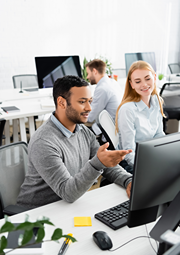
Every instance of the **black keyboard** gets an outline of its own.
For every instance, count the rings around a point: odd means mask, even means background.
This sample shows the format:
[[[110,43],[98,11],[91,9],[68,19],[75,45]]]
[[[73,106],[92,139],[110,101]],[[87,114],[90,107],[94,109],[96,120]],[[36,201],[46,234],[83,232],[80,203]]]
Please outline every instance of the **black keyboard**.
[[[127,225],[127,220],[129,208],[129,201],[130,200],[126,201],[125,202],[113,207],[95,214],[94,217],[102,222],[111,228],[115,230],[116,230],[126,225]]]

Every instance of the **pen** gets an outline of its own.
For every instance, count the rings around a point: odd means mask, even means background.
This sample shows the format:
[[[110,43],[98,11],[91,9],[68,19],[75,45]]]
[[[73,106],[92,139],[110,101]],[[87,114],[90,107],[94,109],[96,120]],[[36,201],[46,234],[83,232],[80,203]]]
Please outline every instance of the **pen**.
[[[69,246],[71,242],[72,241],[68,238],[66,238],[61,247],[59,251],[58,255],[64,255],[69,247]],[[72,236],[74,235],[70,233],[70,234],[67,235]]]

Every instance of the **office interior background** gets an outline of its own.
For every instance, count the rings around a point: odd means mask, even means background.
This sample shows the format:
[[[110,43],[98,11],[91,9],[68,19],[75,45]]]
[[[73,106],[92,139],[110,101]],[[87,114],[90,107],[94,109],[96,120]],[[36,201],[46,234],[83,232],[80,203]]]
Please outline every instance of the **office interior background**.
[[[174,0],[90,0],[15,0],[0,0],[0,89],[13,88],[12,76],[20,74],[36,74],[35,59],[36,56],[50,56],[79,55],[81,64],[82,64],[83,58],[92,59],[101,55],[108,58],[112,63],[112,68],[125,68],[125,63],[124,54],[134,52],[155,52],[157,69],[157,72],[168,73],[168,63],[175,63],[180,61],[180,0]]]

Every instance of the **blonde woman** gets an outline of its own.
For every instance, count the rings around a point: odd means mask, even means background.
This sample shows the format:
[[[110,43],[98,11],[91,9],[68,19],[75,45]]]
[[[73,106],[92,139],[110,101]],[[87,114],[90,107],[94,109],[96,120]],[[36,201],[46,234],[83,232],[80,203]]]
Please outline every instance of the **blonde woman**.
[[[131,149],[134,151],[126,156],[125,159],[121,164],[127,171],[132,173],[133,169],[135,153],[136,142],[144,141],[158,137],[164,136],[165,134],[163,131],[163,119],[164,115],[162,106],[163,100],[158,94],[156,86],[156,74],[151,65],[146,62],[142,61],[137,61],[132,64],[129,70],[126,82],[124,95],[120,105],[119,106],[116,113],[116,130],[119,134],[119,143],[120,149],[125,149],[123,150]]]

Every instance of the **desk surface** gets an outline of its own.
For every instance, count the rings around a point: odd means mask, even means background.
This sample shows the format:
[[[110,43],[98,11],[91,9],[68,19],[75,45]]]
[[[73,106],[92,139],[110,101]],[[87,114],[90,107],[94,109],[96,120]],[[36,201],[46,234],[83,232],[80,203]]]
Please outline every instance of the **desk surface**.
[[[21,136],[21,140],[27,142],[25,122],[24,119],[26,117],[28,118],[29,124],[30,138],[35,131],[34,120],[34,116],[43,115],[48,114],[55,110],[55,106],[53,101],[52,92],[52,88],[48,88],[46,89],[41,89],[37,91],[33,92],[29,92],[19,93],[19,89],[0,90],[0,103],[1,101],[0,107],[7,106],[14,106],[18,107],[21,111],[13,112],[8,112],[0,111],[0,118],[4,118],[6,120],[5,133],[6,139],[5,143],[8,144],[10,143],[9,120],[13,120],[13,136],[14,142],[18,141],[19,137],[18,136],[18,121],[19,119],[20,132]]]
[[[7,120],[33,116],[46,114],[47,113],[51,113],[55,108],[52,95],[52,88],[47,88],[49,89],[41,89],[35,92],[29,92],[19,93],[19,89],[15,89],[3,90],[0,91],[0,100],[2,103],[1,105],[0,103],[0,107],[7,106],[15,106],[19,108],[21,110],[18,112],[11,112],[7,113],[3,112],[0,116],[0,118],[3,118]],[[42,107],[42,105],[46,106],[45,101],[47,103],[47,107]]]
[[[73,233],[74,237],[78,240],[78,242],[71,244],[67,252],[67,255],[88,255],[109,254],[109,251],[103,251],[99,249],[92,239],[92,234],[96,231],[101,230],[107,232],[113,243],[113,249],[138,236],[147,236],[146,227],[142,226],[134,228],[128,228],[127,226],[115,231],[113,230],[94,218],[94,214],[100,211],[116,205],[126,200],[127,200],[126,190],[115,184],[112,184],[107,186],[97,189],[88,192],[75,202],[71,204],[69,204],[64,201],[57,202],[31,210],[25,213],[10,217],[12,222],[19,222],[23,219],[25,214],[29,215],[31,221],[36,220],[40,216],[44,216],[49,217],[52,222],[54,223],[56,228],[58,227],[63,229],[63,234]],[[141,255],[142,254],[151,255],[155,254],[149,242],[148,238],[140,238],[131,242],[111,254]],[[51,254],[54,255],[58,254],[59,249],[63,242],[63,239],[60,239],[60,243],[51,242],[43,244],[44,251],[43,255],[47,255]],[[92,220],[92,227],[74,227],[73,220],[73,216],[90,216]],[[51,226],[47,226],[47,239],[52,233],[54,228]],[[154,224],[155,223],[147,224],[148,232],[150,231]],[[152,245],[157,249],[156,243],[152,240]],[[0,225],[3,225],[4,220],[0,220]]]
[[[18,88],[14,89],[10,89],[0,90],[0,102],[4,102],[18,100],[25,100],[30,99],[41,98],[45,97],[52,96],[52,88],[40,89],[38,91],[32,92],[23,91],[23,93],[19,93],[20,89]]]

